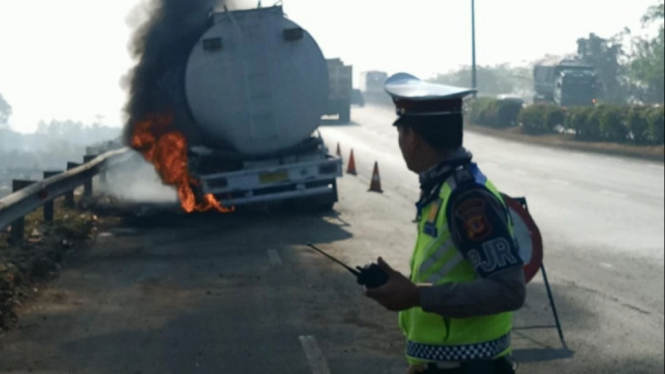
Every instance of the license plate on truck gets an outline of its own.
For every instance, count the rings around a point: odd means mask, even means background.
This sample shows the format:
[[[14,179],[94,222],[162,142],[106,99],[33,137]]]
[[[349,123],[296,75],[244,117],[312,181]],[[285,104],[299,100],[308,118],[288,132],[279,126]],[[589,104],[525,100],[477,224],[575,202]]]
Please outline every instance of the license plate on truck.
[[[261,184],[268,184],[281,182],[285,181],[289,179],[289,173],[285,170],[286,171],[270,172],[264,172],[259,175],[259,179]]]

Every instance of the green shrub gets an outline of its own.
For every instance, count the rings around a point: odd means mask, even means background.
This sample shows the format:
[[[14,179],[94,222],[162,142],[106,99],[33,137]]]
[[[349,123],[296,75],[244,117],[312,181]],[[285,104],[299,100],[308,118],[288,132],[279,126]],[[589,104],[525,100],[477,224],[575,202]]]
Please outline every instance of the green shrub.
[[[479,124],[490,127],[497,127],[498,121],[498,104],[496,100],[487,100],[484,104],[480,113],[479,114]]]
[[[565,121],[565,115],[562,109],[555,105],[545,104],[538,104],[536,105],[532,105],[526,108],[521,112],[520,121],[525,133],[537,135],[555,132],[555,127],[559,125],[563,125]]]
[[[487,99],[482,98],[470,100],[469,108],[468,117],[471,123],[479,125],[482,125],[480,118],[482,112],[487,104]]]
[[[569,108],[566,113],[565,125],[567,129],[572,129],[575,133],[576,138],[581,141],[598,141],[602,140],[602,133],[600,127],[600,119],[603,111],[597,107],[577,107],[573,108]]]
[[[598,106],[593,108],[589,114],[584,130],[587,135],[586,140],[599,141],[603,139],[603,133],[601,129],[601,118],[604,111],[603,106]]]
[[[474,99],[471,101],[469,115],[469,119],[473,124],[480,125],[484,125],[484,121],[483,117],[485,113],[490,102],[490,99],[480,98],[478,99]]]
[[[665,145],[665,112],[663,107],[635,107],[611,105],[601,105],[594,107],[576,107],[565,109],[549,104],[535,104],[523,109],[516,101],[490,99],[484,98],[475,100],[472,105],[470,113],[470,120],[479,125],[494,127],[507,127],[515,124],[517,119],[526,134],[538,135],[556,132],[557,127],[562,126],[567,129],[574,131],[577,139],[584,141],[606,141],[624,143],[630,140],[639,145],[652,144]]]
[[[530,134],[539,134],[543,133],[543,116],[542,114],[544,105],[539,104],[537,105],[533,105],[526,108],[522,112],[520,116],[520,122],[522,126],[524,132]]]
[[[523,109],[523,102],[516,100],[505,99],[500,101],[498,105],[498,125],[501,127],[510,127],[518,125],[518,120],[521,113]]]
[[[655,144],[660,145],[665,144],[665,110],[662,106],[657,108],[653,108],[649,110],[647,115],[648,127],[648,136],[650,141]]]
[[[639,107],[633,107],[628,114],[627,122],[628,128],[631,134],[632,134],[632,138],[635,144],[642,145],[649,143],[649,125],[648,116],[649,112],[647,108],[637,106]]]
[[[473,101],[470,112],[470,119],[472,123],[484,126],[498,128],[503,128],[513,126],[517,124],[517,119],[522,108],[522,103],[514,100],[501,100],[489,98],[480,98]]]
[[[588,107],[577,107],[575,108],[569,108],[566,113],[565,128],[574,131],[577,139],[582,140],[595,140],[599,135],[599,128],[596,132],[589,128],[589,120],[594,108]]]
[[[550,105],[543,108],[544,123],[545,129],[549,132],[554,132],[558,126],[565,126],[565,121],[566,113],[563,109],[559,107],[554,105]]]
[[[598,108],[600,112],[600,127],[603,138],[612,142],[625,143],[628,136],[628,128],[625,123],[624,116],[625,110],[618,106],[603,106]]]
[[[529,133],[533,133],[537,132],[536,129],[540,121],[540,105],[533,105],[524,109],[520,115],[519,120],[524,132]]]

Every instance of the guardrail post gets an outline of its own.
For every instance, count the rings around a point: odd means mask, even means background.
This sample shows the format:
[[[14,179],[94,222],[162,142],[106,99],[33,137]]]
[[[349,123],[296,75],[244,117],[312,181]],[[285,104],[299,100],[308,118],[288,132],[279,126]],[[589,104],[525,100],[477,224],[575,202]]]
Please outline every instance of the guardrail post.
[[[99,171],[99,173],[100,183],[103,189],[106,189],[107,185],[108,187],[109,172],[105,166],[103,169]]]
[[[25,228],[25,218],[21,217],[12,223],[11,228],[11,237],[10,235],[11,244],[14,245],[19,246],[23,244]],[[13,180],[13,192],[17,192],[35,183],[34,181],[20,180]]]
[[[74,208],[75,206],[74,190],[71,191],[66,193],[65,196],[65,206],[69,208]],[[67,169],[68,171],[76,168],[81,166],[81,164],[76,163],[72,162],[68,162],[67,165]]]
[[[91,177],[90,179],[86,180],[84,184],[84,198],[88,199],[92,198],[93,192],[93,181]],[[96,155],[88,155],[84,156],[84,164],[90,162],[99,156]]]
[[[54,200],[50,200],[44,204],[43,216],[44,222],[48,224],[53,223],[54,215]],[[63,173],[62,171],[45,171],[42,178],[47,179]]]

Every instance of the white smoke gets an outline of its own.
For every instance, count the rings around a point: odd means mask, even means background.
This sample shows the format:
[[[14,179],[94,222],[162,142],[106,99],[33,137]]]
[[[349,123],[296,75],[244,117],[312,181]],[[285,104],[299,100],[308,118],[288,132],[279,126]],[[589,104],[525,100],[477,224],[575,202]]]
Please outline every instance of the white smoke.
[[[144,158],[137,154],[132,159],[113,169],[112,174],[108,179],[107,185],[104,186],[106,192],[124,202],[130,203],[153,204],[163,204],[178,203],[177,191],[172,187],[163,185],[161,180],[154,168],[153,165],[148,163]]]

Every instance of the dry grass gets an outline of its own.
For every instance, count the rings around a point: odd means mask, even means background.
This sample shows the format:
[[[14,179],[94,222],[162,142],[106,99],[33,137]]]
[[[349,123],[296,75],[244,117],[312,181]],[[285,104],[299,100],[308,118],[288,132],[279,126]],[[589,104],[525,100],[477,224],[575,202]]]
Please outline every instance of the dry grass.
[[[556,134],[536,136],[523,134],[520,127],[516,127],[505,129],[495,129],[476,125],[466,124],[467,129],[475,132],[521,142],[588,152],[617,155],[665,162],[665,146],[637,146],[633,145],[599,142],[583,142],[575,140],[574,135],[566,134]]]
[[[43,222],[43,215],[42,208],[25,217],[25,239],[23,245],[19,246],[8,244],[9,232],[0,233],[0,331],[14,325],[17,320],[15,313],[16,307],[29,295],[35,294],[31,291],[34,284],[44,281],[56,276],[66,256],[81,244],[93,237],[97,229],[98,219],[93,213],[66,208],[63,201],[56,201],[54,223],[46,226]]]

